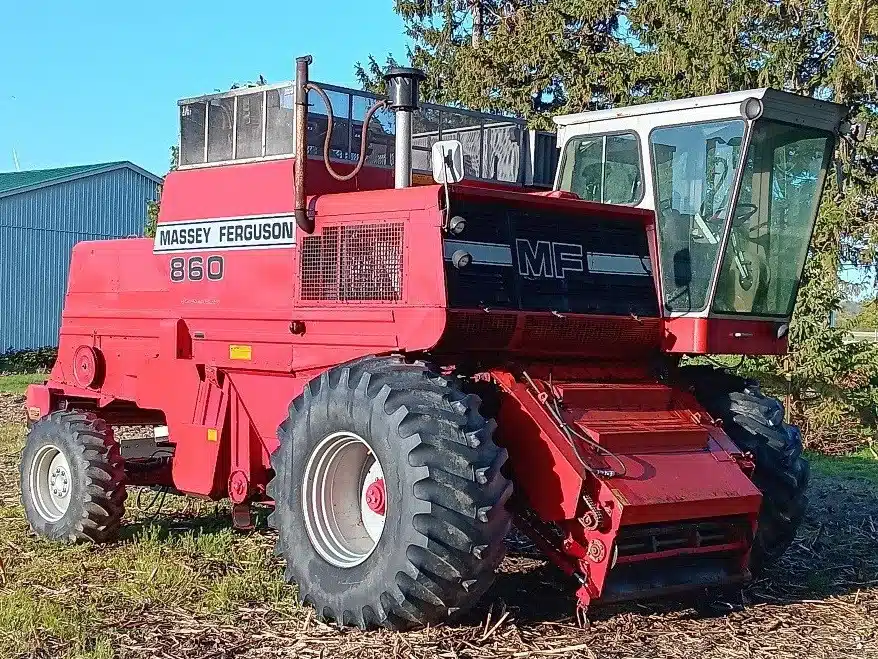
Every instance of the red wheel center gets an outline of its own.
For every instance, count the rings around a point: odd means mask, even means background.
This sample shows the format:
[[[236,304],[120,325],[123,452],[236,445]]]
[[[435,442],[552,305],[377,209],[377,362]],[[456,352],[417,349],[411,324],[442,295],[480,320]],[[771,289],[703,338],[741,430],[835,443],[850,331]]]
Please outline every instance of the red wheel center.
[[[367,507],[373,512],[380,515],[384,515],[386,511],[386,503],[385,484],[384,479],[378,479],[368,486],[365,496]]]

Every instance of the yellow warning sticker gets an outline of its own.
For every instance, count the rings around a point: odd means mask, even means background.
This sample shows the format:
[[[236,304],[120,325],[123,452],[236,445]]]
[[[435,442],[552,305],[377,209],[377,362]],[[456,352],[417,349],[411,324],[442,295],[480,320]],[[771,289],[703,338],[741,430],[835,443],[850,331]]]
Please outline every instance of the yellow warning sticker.
[[[210,428],[208,429],[207,430],[207,440],[211,442],[216,442],[218,438],[217,431],[218,430],[214,428]]]
[[[229,358],[232,360],[252,360],[252,346],[248,345],[229,345]]]
[[[621,505],[623,507],[628,506],[629,504],[627,499],[619,490],[614,488],[610,488],[610,491]]]

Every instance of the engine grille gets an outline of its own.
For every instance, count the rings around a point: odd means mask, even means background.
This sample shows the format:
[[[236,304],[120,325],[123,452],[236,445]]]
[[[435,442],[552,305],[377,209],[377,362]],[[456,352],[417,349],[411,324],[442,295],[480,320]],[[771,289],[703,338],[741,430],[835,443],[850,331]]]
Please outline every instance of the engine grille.
[[[450,314],[448,323],[441,348],[450,349],[483,350],[499,350],[505,348],[510,344],[516,328],[517,320],[515,314],[498,314],[481,312],[475,313],[462,312]]]
[[[324,227],[322,235],[306,236],[302,241],[300,256],[300,300],[352,301],[398,301],[402,298],[404,227],[402,223],[347,225]]]
[[[634,319],[630,317],[599,317],[583,315],[559,316],[548,314],[518,314],[502,312],[468,311],[453,311],[449,313],[447,326],[438,350],[459,352],[509,350],[538,354],[549,353],[567,353],[586,356],[628,355],[645,353],[653,350],[659,339],[660,321],[656,318]]]

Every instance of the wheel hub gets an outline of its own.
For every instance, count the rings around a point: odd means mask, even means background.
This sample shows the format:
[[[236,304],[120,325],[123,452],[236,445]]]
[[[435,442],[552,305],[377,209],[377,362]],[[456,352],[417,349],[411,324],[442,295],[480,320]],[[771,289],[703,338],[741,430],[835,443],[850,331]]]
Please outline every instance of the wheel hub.
[[[334,566],[345,568],[354,567],[364,562],[376,548],[384,528],[388,503],[383,470],[370,445],[365,439],[354,433],[343,431],[328,435],[313,449],[305,469],[302,486],[302,502],[306,531],[312,545],[321,557]]]
[[[57,522],[63,517],[69,507],[72,488],[72,473],[66,457],[59,447],[53,445],[45,445],[38,450],[31,465],[29,476],[33,504],[39,515],[50,522]]]
[[[69,492],[69,477],[65,468],[59,465],[55,467],[50,478],[50,484],[52,493],[57,497],[66,497]]]
[[[365,497],[368,508],[373,512],[379,515],[385,515],[386,510],[385,491],[384,479],[378,479],[368,486]]]

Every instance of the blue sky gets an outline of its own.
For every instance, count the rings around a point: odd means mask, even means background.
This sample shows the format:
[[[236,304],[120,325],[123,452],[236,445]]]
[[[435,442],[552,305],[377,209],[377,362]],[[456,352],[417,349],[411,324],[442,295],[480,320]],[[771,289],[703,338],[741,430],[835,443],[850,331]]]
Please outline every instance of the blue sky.
[[[167,171],[169,146],[177,141],[177,100],[265,76],[269,83],[292,79],[295,56],[313,54],[312,78],[355,87],[354,65],[372,53],[382,60],[389,51],[404,60],[406,43],[402,22],[393,11],[393,0],[263,0],[255,2],[155,0],[148,2],[89,0],[34,0],[27,2],[0,0],[0,161],[0,171],[14,170],[13,148],[23,170],[127,159],[159,175]]]

